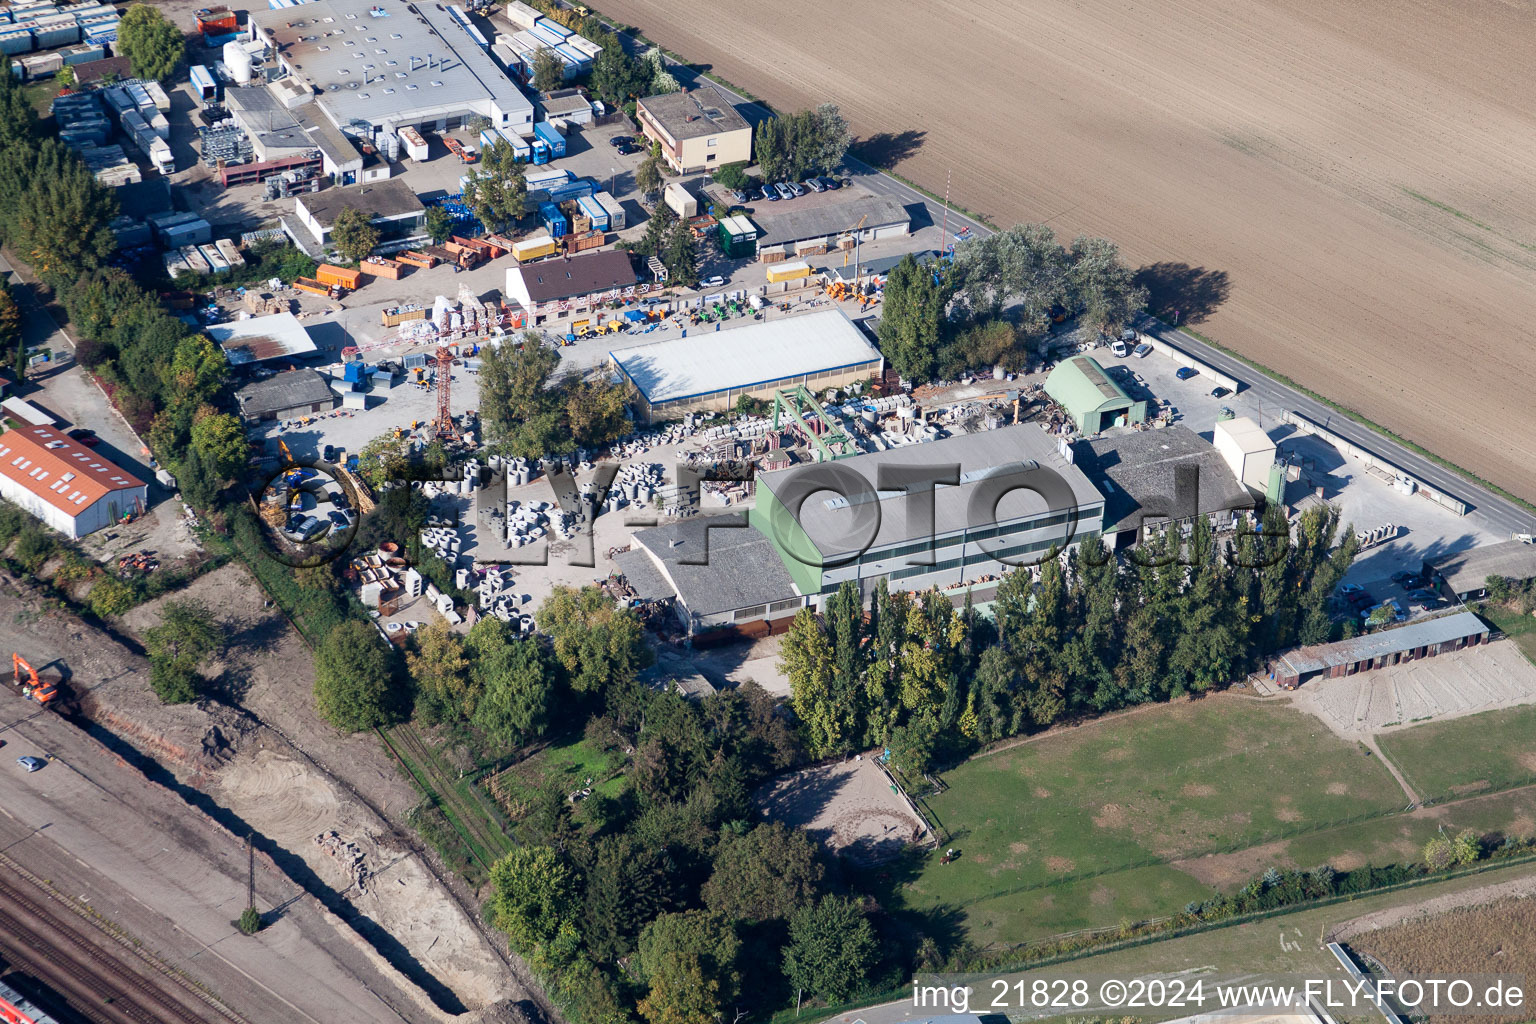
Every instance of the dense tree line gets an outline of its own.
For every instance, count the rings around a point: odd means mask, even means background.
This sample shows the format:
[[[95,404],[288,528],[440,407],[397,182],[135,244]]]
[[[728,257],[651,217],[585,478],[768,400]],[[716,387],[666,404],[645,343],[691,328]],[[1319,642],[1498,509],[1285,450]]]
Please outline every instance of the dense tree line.
[[[758,124],[754,132],[754,155],[766,181],[802,180],[808,177],[833,174],[838,170],[851,142],[851,132],[837,105],[832,103],[823,103],[815,109],[766,119]]]
[[[951,263],[924,268],[910,255],[888,274],[879,331],[882,347],[892,367],[914,383],[958,376],[963,370],[1002,365],[1011,370],[1023,370],[1031,350],[1049,331],[1056,316],[1073,313],[1089,331],[1113,335],[1132,321],[1146,303],[1146,290],[1136,284],[1113,243],[1104,239],[1080,237],[1064,248],[1046,225],[1024,224],[959,245]]]
[[[654,1024],[712,1024],[748,1008],[790,1003],[795,991],[840,1001],[869,984],[880,960],[875,930],[862,902],[850,896],[809,835],[782,825],[754,823],[749,794],[764,780],[803,761],[805,750],[771,696],[753,684],[694,702],[641,680],[651,656],[639,618],[596,589],[558,589],[536,613],[542,636],[518,637],[497,619],[480,620],[464,637],[444,628],[419,633],[406,660],[417,720],[473,731],[482,750],[507,752],[552,735],[578,732],[593,750],[628,760],[624,788],[615,796],[599,790],[577,803],[553,783],[536,790],[515,826],[519,847],[492,867],[487,915],[542,977],[571,1019],[584,1024],[641,1018]],[[353,678],[366,675],[344,661],[324,675]],[[349,639],[321,655],[351,660]],[[339,702],[343,711],[356,711],[350,695]]]
[[[657,257],[667,269],[669,283],[697,287],[699,280],[698,247],[692,229],[686,220],[677,217],[669,206],[662,204],[657,206],[646,223],[646,231],[640,238],[626,246],[635,254],[644,258]]]
[[[1284,515],[1271,510],[1256,533],[1240,535],[1234,545],[1218,544],[1202,518],[1182,543],[1171,530],[1121,561],[1091,535],[1068,554],[1008,572],[999,586],[990,621],[936,593],[891,592],[880,580],[867,611],[852,583],[830,596],[820,616],[807,609],[797,616],[780,647],[791,685],[791,701],[812,754],[827,755],[885,745],[903,771],[922,773],[937,759],[958,760],[980,744],[1043,728],[1075,715],[1089,715],[1220,687],[1259,667],[1264,655],[1297,644],[1328,640],[1333,628],[1327,600],[1350,565],[1358,544],[1350,530],[1335,549],[1339,517],[1331,509],[1305,513],[1291,543]]]
[[[56,139],[41,137],[36,115],[5,68],[0,68],[0,239],[26,260],[61,303],[79,341],[76,358],[102,380],[120,410],[148,441],[158,460],[176,475],[184,493],[195,505],[206,506],[246,465],[246,443],[238,419],[215,406],[228,378],[227,359],[210,341],[164,309],[157,296],[108,263],[117,246],[107,223],[118,213],[115,196],[97,182],[75,153]]]

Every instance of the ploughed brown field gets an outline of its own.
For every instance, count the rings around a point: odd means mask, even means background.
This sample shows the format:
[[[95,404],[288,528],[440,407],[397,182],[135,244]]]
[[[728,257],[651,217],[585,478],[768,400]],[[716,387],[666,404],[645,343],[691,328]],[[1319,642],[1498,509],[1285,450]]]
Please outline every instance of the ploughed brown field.
[[[597,8],[783,109],[838,101],[858,136],[891,154],[900,173],[941,194],[951,170],[953,199],[1001,223],[1048,221],[1065,240],[1081,232],[1115,239],[1133,265],[1150,267],[1154,309],[1180,308],[1206,334],[1530,500],[1536,493],[1536,77],[1527,72],[1536,56],[1532,0],[1114,0],[599,0]]]

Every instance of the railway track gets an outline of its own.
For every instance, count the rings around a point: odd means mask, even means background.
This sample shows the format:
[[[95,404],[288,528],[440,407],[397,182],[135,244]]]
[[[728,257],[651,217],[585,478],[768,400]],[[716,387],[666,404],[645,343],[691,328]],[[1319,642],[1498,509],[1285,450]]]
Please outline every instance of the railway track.
[[[417,765],[424,776],[421,780],[429,790],[435,792],[462,825],[470,854],[484,871],[489,871],[492,862],[512,847],[511,838],[492,829],[490,811],[460,793],[450,779],[437,772],[434,756],[413,725],[406,723],[387,731],[379,730],[391,752],[410,770],[409,764],[401,756],[402,750]]]
[[[206,1013],[196,1012],[154,982],[123,963],[123,957],[110,946],[94,941],[80,929],[73,913],[61,914],[57,905],[52,907],[4,880],[0,880],[0,946],[9,962],[21,967],[65,997],[72,1009],[100,1024],[241,1024],[240,1019],[209,1005]],[[167,967],[160,966],[168,982],[183,985]],[[207,997],[199,993],[196,998],[206,1003]]]

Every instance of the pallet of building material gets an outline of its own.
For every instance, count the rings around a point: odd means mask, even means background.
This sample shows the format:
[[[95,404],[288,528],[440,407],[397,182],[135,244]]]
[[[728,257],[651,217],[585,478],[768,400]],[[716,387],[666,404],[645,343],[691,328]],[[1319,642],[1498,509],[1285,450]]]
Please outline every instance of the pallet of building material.
[[[399,262],[403,264],[423,269],[432,269],[439,261],[435,256],[427,252],[415,250],[406,250],[396,254],[394,258]]]
[[[606,232],[592,230],[579,234],[568,235],[564,240],[567,252],[572,254],[582,251],[599,247],[605,244],[607,240]]]
[[[248,311],[255,315],[265,315],[288,312],[289,302],[280,299],[269,293],[259,292],[253,289],[245,292],[243,302]]]

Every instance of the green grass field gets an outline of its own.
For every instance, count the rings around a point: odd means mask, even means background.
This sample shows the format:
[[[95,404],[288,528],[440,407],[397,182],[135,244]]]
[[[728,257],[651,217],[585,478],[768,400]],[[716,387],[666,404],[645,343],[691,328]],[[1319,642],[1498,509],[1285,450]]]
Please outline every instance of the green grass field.
[[[1512,611],[1489,604],[1484,604],[1477,609],[1481,616],[1505,632],[1519,647],[1529,660],[1536,664],[1536,617],[1525,615],[1519,615]]]
[[[944,776],[949,789],[927,802],[963,856],[946,866],[931,857],[906,887],[905,903],[911,910],[959,909],[974,941],[1012,941],[1172,913],[1227,879],[1195,876],[1171,863],[1208,854],[1229,854],[1353,820],[1382,817],[1403,807],[1404,795],[1382,766],[1305,714],[1234,697],[1170,706],[1071,730],[971,761]],[[1268,861],[1252,871],[1233,864],[1235,885],[1264,870]]]
[[[1377,738],[1384,753],[1403,771],[1410,784],[1426,799],[1444,800],[1483,791],[1493,791],[1536,782],[1536,705],[1489,712],[1441,722],[1433,722]]]
[[[590,778],[593,791],[615,797],[622,792],[626,781],[622,772],[623,758],[596,750],[578,734],[553,744],[503,772],[491,783],[491,789],[504,806],[513,809],[531,799],[541,786],[556,785],[567,793],[586,787]]]

